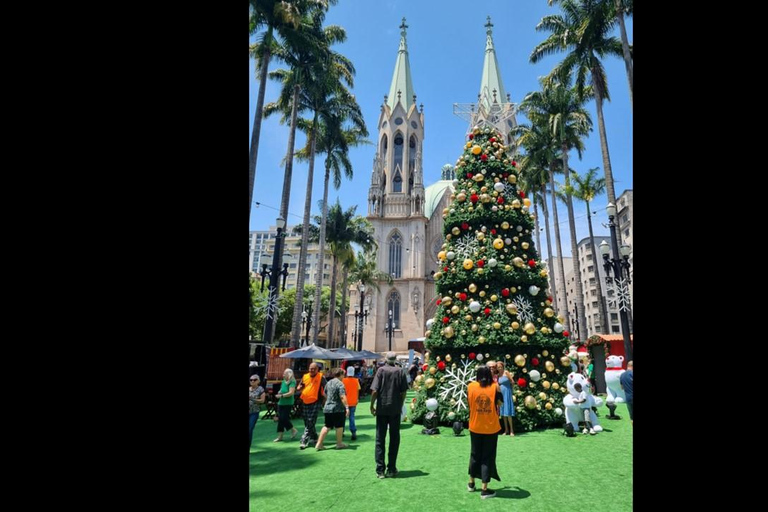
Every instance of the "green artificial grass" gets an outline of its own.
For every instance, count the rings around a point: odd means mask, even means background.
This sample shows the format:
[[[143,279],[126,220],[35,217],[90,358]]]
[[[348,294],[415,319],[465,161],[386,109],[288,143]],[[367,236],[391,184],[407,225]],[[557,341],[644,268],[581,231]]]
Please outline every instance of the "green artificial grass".
[[[477,491],[470,493],[466,490],[470,444],[469,431],[465,429],[460,437],[455,437],[450,427],[440,427],[441,434],[436,436],[421,435],[422,426],[406,422],[401,425],[401,441],[398,458],[399,477],[380,480],[375,475],[375,420],[370,413],[368,396],[358,406],[356,417],[357,441],[350,441],[348,427],[343,441],[351,446],[345,450],[334,450],[335,434],[330,431],[325,441],[326,451],[317,452],[312,446],[303,451],[299,450],[299,440],[303,427],[303,420],[291,420],[300,433],[294,441],[287,432],[282,443],[271,442],[276,436],[276,421],[259,419],[249,457],[249,511],[275,510],[308,511],[412,510],[417,509],[451,511],[475,510],[482,506],[484,510],[506,510],[546,512],[562,512],[572,510],[619,512],[632,510],[632,428],[625,404],[620,404],[616,411],[622,420],[607,420],[607,407],[600,407],[600,423],[606,430],[596,435],[579,434],[573,438],[563,437],[561,428],[499,437],[497,466],[501,481],[492,480],[488,487],[497,491],[496,498],[480,500],[481,481],[476,479]],[[321,413],[317,423],[318,434],[325,420]],[[409,392],[406,404],[414,394]]]

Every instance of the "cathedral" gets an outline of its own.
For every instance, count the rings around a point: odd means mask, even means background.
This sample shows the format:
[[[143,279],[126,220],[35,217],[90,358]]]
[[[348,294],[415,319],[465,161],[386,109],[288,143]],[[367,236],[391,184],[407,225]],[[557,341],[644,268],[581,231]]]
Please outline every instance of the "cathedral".
[[[363,296],[364,311],[368,311],[364,321],[362,349],[383,353],[390,349],[387,328],[390,320],[394,326],[390,348],[398,353],[407,351],[411,340],[422,339],[426,330],[426,321],[434,316],[436,308],[435,284],[432,276],[438,268],[437,255],[444,241],[442,211],[450,204],[455,176],[452,164],[445,164],[441,171],[441,179],[425,188],[423,179],[422,146],[426,134],[423,105],[417,106],[409,62],[406,36],[407,26],[403,17],[399,47],[389,93],[384,99],[377,125],[378,135],[369,191],[367,217],[373,226],[378,248],[378,268],[392,277],[392,284],[382,281],[378,283],[380,290],[366,289]],[[454,104],[454,113],[468,122],[468,134],[473,126],[491,126],[506,135],[516,124],[513,105],[503,86],[492,39],[492,25],[489,17],[485,26],[487,37],[480,91],[476,103]],[[350,290],[347,343],[349,347],[360,348],[356,336],[360,328],[354,313],[359,310],[360,296],[354,283]]]

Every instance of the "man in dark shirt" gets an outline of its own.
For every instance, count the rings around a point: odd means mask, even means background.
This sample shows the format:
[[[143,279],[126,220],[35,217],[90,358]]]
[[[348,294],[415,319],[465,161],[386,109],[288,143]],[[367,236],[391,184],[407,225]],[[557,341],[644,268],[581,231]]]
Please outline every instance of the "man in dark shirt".
[[[627,369],[620,377],[620,383],[621,387],[624,391],[626,399],[626,402],[632,425],[633,425],[633,361],[629,361],[627,364]]]
[[[375,450],[376,470],[378,478],[385,478],[384,452],[385,448],[385,438],[389,427],[390,442],[388,454],[388,464],[386,468],[386,476],[395,477],[398,472],[396,464],[400,441],[400,428],[401,414],[408,387],[405,371],[395,365],[396,357],[395,352],[387,352],[387,365],[379,368],[374,378],[371,387],[371,414],[376,417],[376,446]]]

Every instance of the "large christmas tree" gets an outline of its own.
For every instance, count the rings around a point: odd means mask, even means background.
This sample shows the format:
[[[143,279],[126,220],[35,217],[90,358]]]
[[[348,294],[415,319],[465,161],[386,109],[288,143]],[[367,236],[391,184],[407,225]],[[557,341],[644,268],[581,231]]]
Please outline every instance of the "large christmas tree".
[[[466,385],[475,378],[477,366],[491,359],[504,361],[507,369],[514,374],[515,429],[530,430],[534,428],[563,424],[562,399],[567,391],[565,381],[570,369],[570,359],[563,356],[563,349],[569,345],[568,334],[545,292],[548,288],[547,271],[541,263],[533,241],[534,217],[529,211],[530,201],[520,187],[519,171],[503,143],[503,138],[493,129],[475,127],[456,166],[455,193],[451,196],[452,202],[443,212],[445,241],[438,256],[443,267],[434,275],[438,293],[436,317],[427,321],[426,345],[428,352],[423,374],[416,381],[417,397],[411,404],[413,420],[420,423],[426,412],[425,401],[431,397],[439,401],[438,413],[442,423],[468,420]]]

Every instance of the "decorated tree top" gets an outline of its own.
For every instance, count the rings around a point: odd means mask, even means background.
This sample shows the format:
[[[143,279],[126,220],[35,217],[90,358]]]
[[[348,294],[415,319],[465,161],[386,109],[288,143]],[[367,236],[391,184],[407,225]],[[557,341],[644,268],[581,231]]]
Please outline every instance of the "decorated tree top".
[[[534,218],[528,209],[531,203],[518,185],[519,171],[516,163],[509,157],[501,135],[492,129],[475,127],[469,136],[462,155],[457,161],[452,202],[443,212],[445,241],[438,256],[443,267],[435,275],[438,293],[436,317],[427,322],[426,348],[436,350],[465,347],[486,350],[496,345],[507,349],[527,345],[558,349],[568,345],[568,335],[544,291],[548,288],[547,271],[541,263],[533,241]]]

